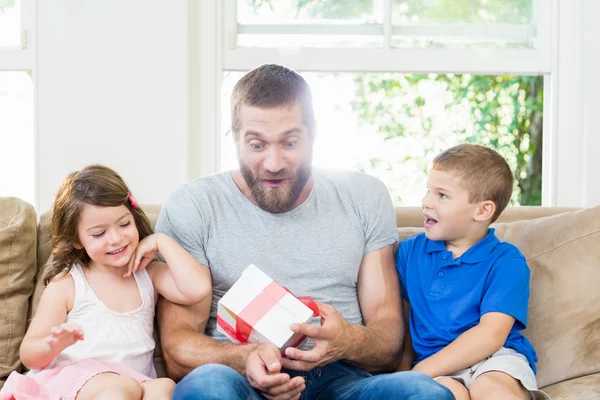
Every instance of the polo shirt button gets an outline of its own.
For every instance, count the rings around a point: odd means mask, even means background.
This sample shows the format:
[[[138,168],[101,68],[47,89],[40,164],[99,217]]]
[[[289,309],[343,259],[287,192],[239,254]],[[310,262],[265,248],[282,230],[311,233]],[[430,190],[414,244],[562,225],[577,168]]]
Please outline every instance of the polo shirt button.
[[[446,254],[444,255],[443,256],[444,261],[445,260],[448,259],[448,255]]]
[[[444,275],[443,272],[439,272],[437,275],[439,276],[437,277],[442,277]]]

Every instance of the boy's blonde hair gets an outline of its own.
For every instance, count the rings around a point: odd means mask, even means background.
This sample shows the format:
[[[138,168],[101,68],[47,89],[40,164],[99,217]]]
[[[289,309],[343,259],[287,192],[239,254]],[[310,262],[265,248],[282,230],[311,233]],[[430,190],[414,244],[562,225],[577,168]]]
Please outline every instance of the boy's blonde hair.
[[[493,201],[496,206],[496,210],[492,218],[491,222],[495,221],[506,207],[512,195],[514,178],[511,170],[507,162],[502,156],[492,149],[484,146],[472,144],[460,144],[449,149],[436,156],[432,165],[432,169],[442,171],[456,173],[461,179],[461,183],[469,193],[469,204],[487,200]]]

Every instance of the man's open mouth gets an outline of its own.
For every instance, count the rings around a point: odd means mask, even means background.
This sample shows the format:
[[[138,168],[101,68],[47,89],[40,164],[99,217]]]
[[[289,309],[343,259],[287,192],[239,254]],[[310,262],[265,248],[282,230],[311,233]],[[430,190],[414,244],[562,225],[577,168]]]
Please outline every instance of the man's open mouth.
[[[271,179],[269,180],[263,180],[263,181],[267,186],[272,187],[278,187],[282,185],[285,181],[285,179]]]

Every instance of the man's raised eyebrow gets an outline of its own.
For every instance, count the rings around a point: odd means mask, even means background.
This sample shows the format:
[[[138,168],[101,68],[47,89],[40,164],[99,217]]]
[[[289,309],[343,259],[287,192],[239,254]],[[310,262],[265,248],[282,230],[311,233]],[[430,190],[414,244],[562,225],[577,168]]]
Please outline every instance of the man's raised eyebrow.
[[[264,136],[260,133],[255,131],[247,131],[244,135],[244,137],[253,136],[255,136],[259,138],[261,138]]]
[[[295,127],[287,130],[279,134],[279,137],[282,138],[289,135],[301,133],[303,131],[299,128]],[[258,132],[254,131],[248,131],[243,135],[246,137],[250,136],[254,136],[258,138],[262,138],[264,135]]]
[[[281,133],[280,133],[279,137],[282,138],[289,135],[294,134],[302,133],[302,130],[299,128],[295,127],[287,130]]]

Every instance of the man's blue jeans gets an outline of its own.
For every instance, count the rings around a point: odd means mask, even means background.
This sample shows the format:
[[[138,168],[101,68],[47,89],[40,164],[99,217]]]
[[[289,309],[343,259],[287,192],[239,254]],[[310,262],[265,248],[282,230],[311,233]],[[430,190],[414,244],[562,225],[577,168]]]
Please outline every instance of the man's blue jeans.
[[[367,400],[365,399],[406,400],[454,400],[454,396],[449,390],[422,373],[412,372],[399,372],[387,374],[373,375],[343,362],[336,362],[323,367],[316,368],[309,372],[291,371],[285,370],[291,377],[304,376],[306,383],[306,387],[302,394],[301,400],[322,399]],[[172,399],[177,400],[200,399],[213,399],[217,400],[232,399],[263,399],[261,395],[250,386],[246,377],[229,367],[217,364],[209,364],[196,368],[177,384]]]

